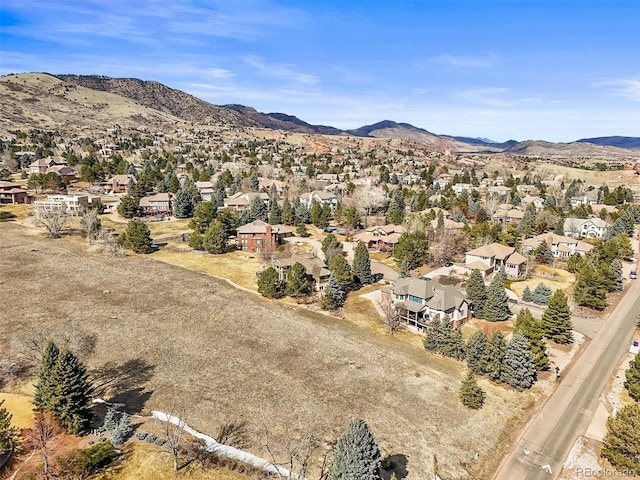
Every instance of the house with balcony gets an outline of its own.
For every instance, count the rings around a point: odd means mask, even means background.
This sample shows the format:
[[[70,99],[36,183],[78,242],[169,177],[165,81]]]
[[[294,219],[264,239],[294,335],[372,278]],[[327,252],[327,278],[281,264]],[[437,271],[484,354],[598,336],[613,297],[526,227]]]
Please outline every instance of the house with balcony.
[[[27,189],[17,183],[9,181],[0,181],[0,204],[13,204],[30,203],[32,199],[29,195]]]
[[[391,302],[395,310],[406,324],[420,331],[424,331],[432,320],[438,316],[442,317],[446,315],[450,318],[452,327],[460,327],[471,318],[471,306],[464,293],[454,287],[441,285],[433,279],[409,277],[399,279],[392,285],[384,288],[381,292],[383,302]]]
[[[163,215],[172,215],[172,208],[173,194],[169,192],[163,192],[150,195],[141,198],[139,204],[141,215],[152,215],[156,216]]]
[[[398,242],[401,235],[406,232],[406,228],[400,225],[389,224],[382,226],[372,226],[359,233],[354,236],[354,247],[359,242],[364,242],[369,250],[392,251]]]

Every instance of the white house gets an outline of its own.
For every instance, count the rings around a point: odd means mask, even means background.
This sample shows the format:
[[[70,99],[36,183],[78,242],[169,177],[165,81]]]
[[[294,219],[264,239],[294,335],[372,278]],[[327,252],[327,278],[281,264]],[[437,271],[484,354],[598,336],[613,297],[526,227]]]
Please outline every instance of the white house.
[[[596,217],[586,219],[572,218],[566,218],[563,227],[565,235],[575,238],[594,238],[605,239],[611,226],[608,222]]]

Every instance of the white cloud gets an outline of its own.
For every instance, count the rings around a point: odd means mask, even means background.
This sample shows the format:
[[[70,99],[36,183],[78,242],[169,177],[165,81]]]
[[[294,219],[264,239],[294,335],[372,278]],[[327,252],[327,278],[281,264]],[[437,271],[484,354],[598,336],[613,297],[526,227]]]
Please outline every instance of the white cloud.
[[[633,101],[640,102],[640,77],[633,78],[603,79],[596,80],[592,86],[605,88],[613,94]]]
[[[268,64],[255,57],[245,57],[244,61],[249,65],[262,72],[265,76],[279,78],[288,80],[303,84],[309,85],[318,83],[319,79],[314,75],[297,71],[291,64],[274,63]]]
[[[494,66],[497,61],[497,57],[492,54],[485,54],[473,56],[443,54],[432,58],[434,60],[440,63],[443,63],[450,66],[461,68],[488,68]]]
[[[515,106],[514,101],[504,99],[504,94],[509,93],[510,89],[499,87],[480,87],[463,90],[458,92],[453,95],[455,98],[472,103],[498,107],[511,107]]]

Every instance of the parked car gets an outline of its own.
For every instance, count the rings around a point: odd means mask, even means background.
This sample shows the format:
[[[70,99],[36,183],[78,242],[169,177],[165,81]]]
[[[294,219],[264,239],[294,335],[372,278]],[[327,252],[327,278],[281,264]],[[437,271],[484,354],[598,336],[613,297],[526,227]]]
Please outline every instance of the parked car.
[[[445,267],[449,267],[453,266],[453,263],[449,261],[445,262],[444,265]]]
[[[635,271],[631,271],[629,277],[631,279],[637,279],[637,272]]]

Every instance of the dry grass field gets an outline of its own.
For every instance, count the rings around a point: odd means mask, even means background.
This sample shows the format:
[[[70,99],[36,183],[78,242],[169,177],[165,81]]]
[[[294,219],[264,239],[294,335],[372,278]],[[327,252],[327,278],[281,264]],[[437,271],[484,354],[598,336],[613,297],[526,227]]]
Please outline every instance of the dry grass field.
[[[94,476],[95,480],[171,480],[178,478],[185,480],[248,480],[253,477],[221,469],[205,469],[198,464],[192,464],[183,469],[176,475],[173,471],[170,455],[155,446],[139,442],[135,442],[126,447],[127,462],[110,468],[106,473]]]
[[[437,455],[440,476],[450,479],[489,478],[515,429],[536,399],[536,392],[519,393],[481,381],[488,395],[484,409],[470,412],[459,404],[457,392],[462,374],[462,364],[427,354],[421,346],[363,326],[280,303],[263,301],[253,294],[233,288],[206,275],[141,256],[110,258],[89,251],[82,241],[71,238],[51,240],[11,221],[0,225],[0,327],[5,334],[0,341],[0,353],[17,356],[29,339],[48,337],[62,339],[66,333],[71,344],[94,345],[81,354],[97,383],[105,383],[104,398],[125,402],[129,411],[147,413],[152,409],[175,411],[177,405],[194,428],[214,436],[221,423],[245,418],[255,434],[252,452],[266,457],[259,432],[266,421],[276,432],[286,426],[292,439],[311,429],[322,433],[327,443],[337,438],[350,418],[361,417],[370,425],[384,455],[406,455],[409,480],[420,480],[433,477],[433,458]],[[371,314],[360,301],[351,306],[363,316]],[[229,262],[229,273],[236,267]]]
[[[535,265],[532,270],[532,277],[521,281],[513,281],[509,282],[509,289],[521,297],[527,285],[533,293],[539,283],[543,283],[553,291],[560,289],[565,291],[573,286],[575,282],[575,276],[568,271],[556,268],[546,265]]]

